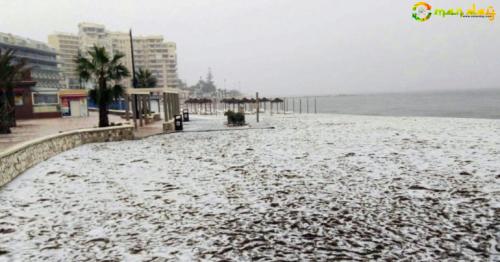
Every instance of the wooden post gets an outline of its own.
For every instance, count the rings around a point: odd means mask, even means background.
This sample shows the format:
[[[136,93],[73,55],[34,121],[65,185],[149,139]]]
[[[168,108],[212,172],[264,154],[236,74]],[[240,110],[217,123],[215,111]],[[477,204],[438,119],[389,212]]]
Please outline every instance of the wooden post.
[[[163,93],[163,104],[164,110],[163,108],[164,114],[164,122],[167,122],[168,121],[167,114],[167,103],[166,99],[167,93]]]
[[[148,112],[154,111],[150,109],[152,108],[151,104],[151,93],[147,96],[146,97],[147,100],[145,101],[148,103],[146,103],[148,107]]]
[[[149,105],[150,99],[149,100],[150,96],[149,95],[145,95],[144,97],[143,95],[143,100],[145,111],[144,117],[145,125],[147,125],[148,124],[147,119],[147,117],[150,111]]]
[[[171,112],[171,105],[172,107],[170,99],[170,93],[167,93],[166,100],[167,98],[167,112],[168,118],[167,118],[169,121],[172,117]]]
[[[126,120],[129,121],[130,119],[130,114],[129,116],[130,110],[130,98],[128,94],[125,95],[126,109]]]
[[[299,102],[299,114],[303,113],[302,112],[302,100],[300,97]]]
[[[260,111],[259,113],[260,109],[259,94],[260,93],[256,92],[256,103],[257,107],[256,118],[257,124],[259,121],[259,115]]]
[[[181,110],[180,105],[179,94],[175,94],[177,109],[177,114],[180,115],[181,115],[181,111],[179,110]]]
[[[175,107],[174,103],[173,94],[169,94],[169,98],[170,110],[170,117],[173,118],[174,118],[175,114],[175,110],[174,106]]]
[[[144,112],[144,101],[142,96],[139,96],[138,98],[139,102],[138,100],[139,116],[139,124],[141,128],[144,124],[143,120]]]
[[[177,108],[177,103],[175,94],[172,94],[172,98],[173,110],[173,114],[174,116],[178,114],[177,111],[178,111]]]
[[[307,111],[308,114],[309,112],[309,97],[306,97]]]
[[[170,97],[170,93],[167,93],[167,108],[168,120],[171,120],[173,118],[172,113],[172,106]]]
[[[180,113],[180,107],[179,103],[178,94],[173,94],[175,107],[176,115],[179,115]]]
[[[314,113],[317,114],[317,97],[315,97],[314,100]]]
[[[160,95],[158,95],[158,101],[157,99],[158,109],[158,114],[162,113],[161,112],[161,108],[160,104],[161,106],[160,99]]]
[[[137,112],[137,110],[136,105],[135,100],[136,102],[135,97],[137,95],[133,94],[132,97],[132,115],[133,119],[134,127],[137,131],[137,116],[135,112]]]
[[[168,107],[169,119],[172,119],[173,117],[173,109],[172,98],[172,94],[169,93],[168,96]]]
[[[178,114],[181,115],[181,107],[179,94],[176,94],[176,102],[177,106]]]
[[[168,95],[169,107],[169,115],[171,119],[173,118],[175,113],[174,114],[175,110],[174,107],[175,107],[173,99],[173,94],[169,93]]]
[[[295,112],[295,98],[292,98],[292,110],[294,114]]]

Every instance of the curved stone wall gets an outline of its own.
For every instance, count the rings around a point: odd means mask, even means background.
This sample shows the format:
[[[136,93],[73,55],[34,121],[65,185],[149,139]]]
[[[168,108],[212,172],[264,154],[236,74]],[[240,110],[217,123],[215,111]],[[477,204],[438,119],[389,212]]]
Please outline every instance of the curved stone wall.
[[[65,151],[87,143],[94,143],[115,141],[130,140],[134,139],[133,126],[128,125],[122,126],[101,128],[85,129],[61,133],[33,140],[19,145],[0,153],[0,187],[6,184],[32,166],[53,156]]]

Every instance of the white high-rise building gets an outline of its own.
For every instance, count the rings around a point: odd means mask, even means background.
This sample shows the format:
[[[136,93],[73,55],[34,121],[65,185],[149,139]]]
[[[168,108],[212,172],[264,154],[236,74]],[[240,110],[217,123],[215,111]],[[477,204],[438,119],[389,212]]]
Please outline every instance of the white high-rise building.
[[[134,58],[136,72],[140,69],[148,69],[157,79],[157,87],[163,87],[178,88],[177,62],[176,43],[165,41],[162,35],[154,35],[150,36],[133,36]],[[121,32],[110,32],[102,25],[91,23],[80,23],[78,26],[78,50],[84,53],[90,48],[95,45],[105,47],[110,53],[115,54],[119,52],[125,55],[121,62],[132,72],[132,57],[129,33]],[[71,72],[76,68],[76,64],[69,59],[69,53],[74,54],[74,49],[70,52],[69,47],[65,47],[61,42],[66,40],[62,34],[55,34],[49,37],[49,44],[61,53],[60,57],[64,75],[69,79],[75,79]],[[132,84],[131,77],[122,81],[122,84],[130,88]],[[66,34],[64,36],[72,36],[76,35]]]
[[[65,33],[56,33],[48,36],[48,45],[57,50],[57,57],[58,65],[63,76],[62,79],[62,86],[69,88],[80,88],[80,82],[78,74],[76,70],[76,65],[75,60],[77,57],[79,49],[79,38],[77,35]]]
[[[112,41],[110,36],[103,25],[96,24],[92,23],[80,23],[78,26],[78,30],[79,42],[80,50],[83,52],[87,51],[95,45],[103,47],[107,50],[112,51]]]
[[[174,88],[180,87],[179,86],[179,80],[177,70],[177,60],[176,43],[172,42],[167,42],[167,83],[168,81],[167,86]]]

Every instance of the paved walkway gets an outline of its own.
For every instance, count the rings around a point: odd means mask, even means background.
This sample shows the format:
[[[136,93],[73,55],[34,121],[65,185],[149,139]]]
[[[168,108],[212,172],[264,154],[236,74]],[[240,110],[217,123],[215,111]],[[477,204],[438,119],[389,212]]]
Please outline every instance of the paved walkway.
[[[90,117],[75,117],[55,118],[41,119],[19,120],[17,122],[17,127],[12,128],[12,133],[7,135],[0,135],[0,152],[1,152],[14,145],[34,139],[66,131],[96,127],[98,124],[98,114],[95,112],[90,112]],[[125,123],[126,121],[115,115],[109,115],[110,122],[117,123]]]
[[[0,152],[18,144],[34,139],[62,132],[96,127],[98,123],[98,116],[97,112],[91,112],[89,117],[76,117],[57,118],[41,119],[17,120],[18,127],[12,128],[12,133],[7,135],[0,135]],[[191,122],[184,122],[184,130],[189,131],[202,131],[224,129],[242,129],[257,128],[269,126],[265,120],[260,123],[255,123],[255,116],[247,116],[249,125],[242,127],[226,127],[224,123],[226,119],[222,114],[217,115],[191,115]],[[163,133],[163,119],[138,128],[134,133],[136,138],[142,138]],[[126,123],[126,119],[122,119],[118,116],[109,114],[109,118],[110,122],[117,123]],[[128,121],[132,124],[132,120]]]

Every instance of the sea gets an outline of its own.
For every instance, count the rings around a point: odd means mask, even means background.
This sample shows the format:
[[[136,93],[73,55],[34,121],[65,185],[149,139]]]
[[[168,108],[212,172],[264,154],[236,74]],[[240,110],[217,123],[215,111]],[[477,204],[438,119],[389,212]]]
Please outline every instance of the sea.
[[[293,111],[297,113],[326,113],[389,116],[418,116],[441,117],[474,118],[500,119],[500,89],[482,89],[479,90],[445,91],[433,92],[399,93],[376,94],[364,95],[341,95],[327,96],[286,98],[288,111]],[[300,103],[303,107],[300,111]]]

